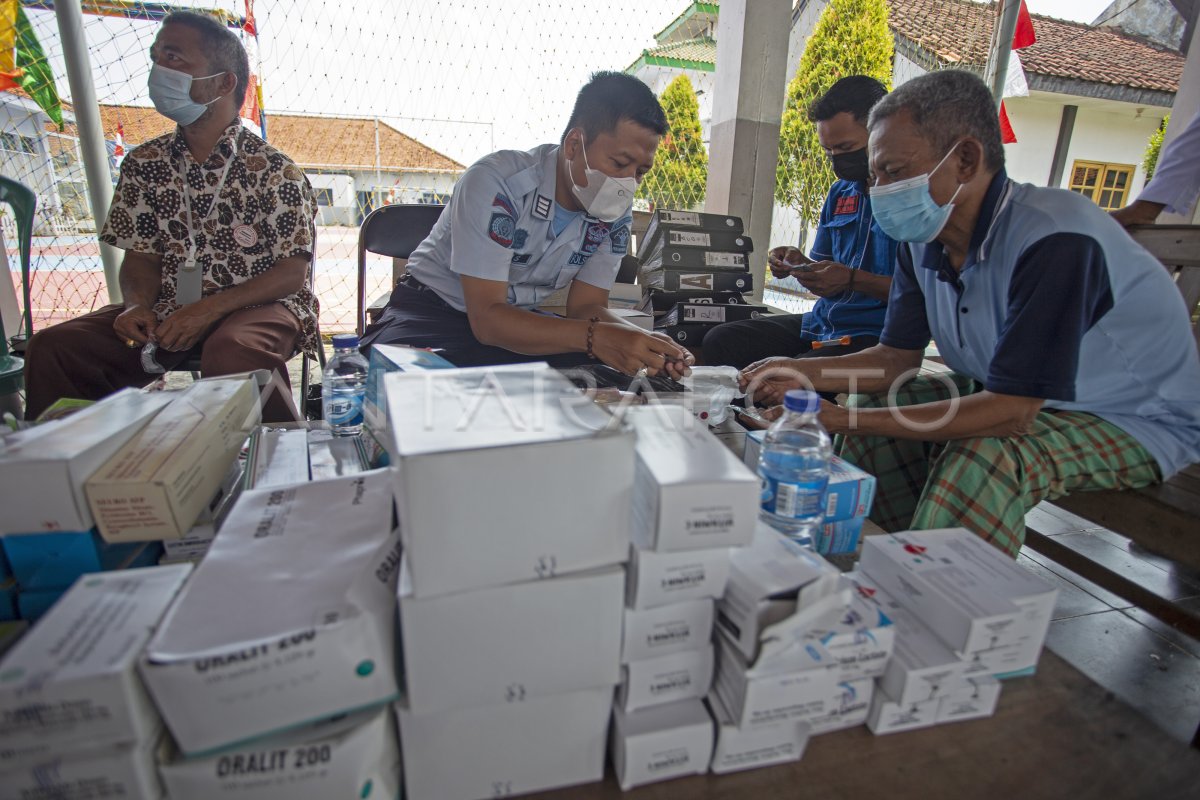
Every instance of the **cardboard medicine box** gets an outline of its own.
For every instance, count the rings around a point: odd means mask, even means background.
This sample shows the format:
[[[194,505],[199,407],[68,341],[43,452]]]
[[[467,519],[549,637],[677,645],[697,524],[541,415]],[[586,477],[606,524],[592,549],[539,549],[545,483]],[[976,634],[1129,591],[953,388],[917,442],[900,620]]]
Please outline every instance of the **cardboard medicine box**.
[[[622,648],[622,663],[626,663],[709,646],[711,642],[714,614],[714,601],[710,599],[701,599],[688,602],[642,610],[628,609],[624,610],[624,622]]]
[[[540,363],[488,368],[387,374],[384,385],[390,415],[389,438],[401,530],[410,571],[412,596],[419,598],[530,580],[621,563],[628,559],[629,537],[628,519],[614,510],[628,508],[634,479],[633,434],[557,372]]]
[[[12,759],[37,757],[97,742],[119,744],[149,739],[162,725],[136,671],[137,658],[165,611],[191,571],[190,565],[174,565],[94,574],[80,578],[48,614],[5,655],[0,666],[0,765]]]
[[[711,768],[712,773],[720,774],[798,761],[804,753],[811,731],[805,722],[789,721],[745,727],[738,726],[717,693],[711,692],[706,701],[716,721],[716,741]]]
[[[701,699],[668,704],[633,712],[614,709],[611,750],[614,769],[621,789],[627,791],[636,786],[683,776],[707,773],[712,756],[714,741],[713,720]]]
[[[191,757],[270,733],[394,699],[398,693],[395,658],[396,578],[400,564],[399,537],[392,527],[390,477],[383,470],[340,479],[244,492],[209,550],[145,649],[139,671],[181,750]]]
[[[523,701],[536,697],[612,685],[619,681],[624,584],[623,570],[615,566],[548,579],[425,598],[412,596],[406,556],[399,589],[400,628],[403,645],[403,680],[407,708],[415,714],[427,714],[456,708]]]
[[[256,800],[322,800],[366,797],[397,798],[400,791],[400,753],[391,706],[383,706],[263,739],[203,759],[173,759],[160,767],[160,773],[171,800],[216,800],[223,797],[252,797]]]
[[[713,549],[665,552],[643,549],[633,544],[628,569],[628,604],[630,608],[644,609],[707,598],[720,598],[724,592],[729,570],[730,549],[722,547]]]
[[[101,534],[107,541],[133,541],[182,537],[191,527],[215,493],[260,416],[257,385],[252,379],[214,379],[197,381],[179,395],[86,481],[87,499]]]
[[[62,420],[43,424],[6,437],[0,447],[0,513],[0,534],[88,531],[96,525],[85,492],[85,481],[143,428],[171,399],[170,393],[138,391],[126,388]]]
[[[714,650],[711,644],[701,649],[689,650],[626,664],[623,668],[623,679],[616,696],[616,707],[628,712],[662,704],[704,697],[711,687],[714,669]]]
[[[611,686],[570,693],[531,698],[521,702],[467,708],[431,714],[415,714],[398,703],[396,707],[400,730],[407,800],[485,800],[598,781],[603,778],[612,696]]]
[[[633,501],[633,537],[639,547],[665,552],[743,546],[751,541],[757,523],[761,490],[758,477],[746,469],[710,431],[683,408],[671,406],[629,407],[625,415],[637,431],[637,471]]]

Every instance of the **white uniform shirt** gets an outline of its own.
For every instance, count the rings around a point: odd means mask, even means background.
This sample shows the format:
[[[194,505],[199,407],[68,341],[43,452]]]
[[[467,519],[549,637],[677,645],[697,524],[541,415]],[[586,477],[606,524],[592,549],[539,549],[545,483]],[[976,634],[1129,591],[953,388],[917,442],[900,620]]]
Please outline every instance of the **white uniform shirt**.
[[[1165,211],[1187,216],[1193,212],[1200,190],[1200,113],[1196,114],[1188,125],[1161,153],[1152,179],[1144,188],[1137,199],[1162,204]]]
[[[408,272],[459,311],[466,310],[460,275],[508,283],[508,303],[528,310],[576,279],[608,291],[612,286],[621,261],[629,247],[631,215],[628,211],[614,222],[604,222],[586,214],[578,214],[557,237],[553,233],[555,185],[558,178],[558,145],[542,145],[528,152],[501,151],[488,155],[469,167],[455,187],[451,200],[428,236],[414,251],[408,263]]]

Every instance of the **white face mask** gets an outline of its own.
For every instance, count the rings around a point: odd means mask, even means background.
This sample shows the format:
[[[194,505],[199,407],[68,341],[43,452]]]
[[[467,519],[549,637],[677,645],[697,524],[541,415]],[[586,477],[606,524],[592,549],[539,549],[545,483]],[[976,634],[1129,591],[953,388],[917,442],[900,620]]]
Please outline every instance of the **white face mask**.
[[[575,183],[570,167],[570,162],[566,162],[567,175],[574,195],[587,212],[601,221],[612,222],[618,219],[630,209],[638,183],[635,178],[614,178],[598,170],[590,168],[587,161],[586,151],[583,147],[581,131],[581,150],[585,165],[584,173],[587,185],[582,187]]]
[[[154,64],[151,69],[148,83],[149,95],[157,111],[178,124],[186,126],[196,121],[204,112],[207,107],[221,99],[224,95],[206,103],[200,103],[193,100],[190,93],[191,85],[194,81],[211,79],[226,73],[220,72],[209,76],[195,77],[180,71]]]

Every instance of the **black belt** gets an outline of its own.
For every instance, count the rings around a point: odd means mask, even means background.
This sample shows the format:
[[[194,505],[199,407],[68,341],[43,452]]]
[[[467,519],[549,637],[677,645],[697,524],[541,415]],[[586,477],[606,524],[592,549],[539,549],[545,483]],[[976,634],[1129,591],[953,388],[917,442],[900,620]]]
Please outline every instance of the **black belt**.
[[[405,273],[397,282],[397,287],[402,286],[407,289],[426,294],[425,302],[433,301],[437,305],[462,314],[446,301],[432,288],[422,282],[409,273]],[[389,305],[398,307],[399,301],[394,292]]]

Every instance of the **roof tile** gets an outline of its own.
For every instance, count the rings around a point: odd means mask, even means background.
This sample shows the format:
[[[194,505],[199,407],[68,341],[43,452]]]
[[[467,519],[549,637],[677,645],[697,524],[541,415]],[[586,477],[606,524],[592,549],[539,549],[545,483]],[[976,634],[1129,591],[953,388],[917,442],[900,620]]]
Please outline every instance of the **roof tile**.
[[[1037,43],[1019,52],[1022,65],[1028,73],[1167,92],[1177,92],[1185,58],[1177,52],[1157,47],[1112,29],[1033,15]],[[986,62],[996,11],[995,2],[982,3],[969,0],[888,0],[890,25],[895,33],[930,51],[943,61],[954,65],[977,66]]]

